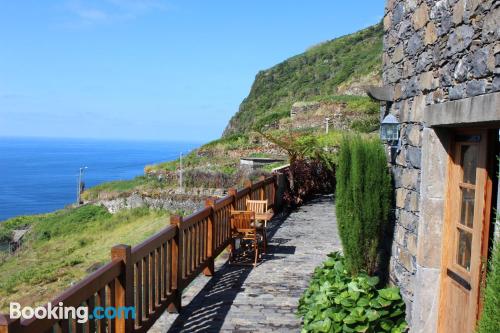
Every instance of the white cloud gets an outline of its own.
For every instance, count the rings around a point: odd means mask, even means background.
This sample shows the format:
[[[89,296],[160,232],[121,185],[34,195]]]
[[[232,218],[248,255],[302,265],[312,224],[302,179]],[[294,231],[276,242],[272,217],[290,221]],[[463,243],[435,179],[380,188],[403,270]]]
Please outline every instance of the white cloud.
[[[104,0],[120,8],[135,12],[141,12],[153,10],[163,10],[167,8],[167,5],[163,2],[159,0]]]
[[[75,8],[74,11],[81,19],[88,21],[103,21],[109,18],[109,15],[103,11],[97,9],[91,8]]]
[[[85,24],[108,23],[136,18],[149,12],[156,11],[162,11],[168,8],[167,4],[161,0],[107,0],[93,1],[69,0],[65,3],[65,7],[78,21],[77,23]]]

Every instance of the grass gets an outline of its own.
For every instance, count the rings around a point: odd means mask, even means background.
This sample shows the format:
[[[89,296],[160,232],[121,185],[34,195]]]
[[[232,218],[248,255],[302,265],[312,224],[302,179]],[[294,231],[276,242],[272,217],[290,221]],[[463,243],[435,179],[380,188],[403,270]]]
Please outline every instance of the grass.
[[[134,246],[168,225],[168,213],[164,211],[158,211],[141,208],[123,211],[114,215],[110,214],[102,207],[88,205],[75,209],[66,209],[48,214],[20,217],[3,222],[0,228],[7,230],[24,225],[32,227],[23,246],[14,256],[8,256],[4,254],[0,256],[0,311],[5,312],[10,302],[14,301],[19,302],[23,305],[36,305],[45,303],[74,283],[78,281],[103,264],[109,261],[111,247],[120,243]]]
[[[312,101],[324,102],[345,103],[348,110],[356,112],[371,114],[376,114],[378,115],[380,107],[379,103],[366,96],[342,95],[329,95],[327,96],[316,96],[310,99]]]
[[[500,288],[500,242],[497,237],[492,249],[492,256],[489,262],[489,270],[486,282],[486,288],[482,290],[483,294],[484,305],[480,320],[478,324],[478,333],[489,333],[500,332],[500,323],[498,319],[498,316],[500,312],[500,296],[499,292]],[[497,218],[497,222],[496,226],[498,226],[498,215]]]
[[[241,149],[248,148],[251,144],[249,138],[247,134],[235,134],[226,136],[216,140],[210,142],[202,146],[202,150],[204,149],[213,148],[217,146],[221,146],[227,149]]]
[[[168,182],[161,181],[156,177],[145,175],[136,177],[130,180],[125,180],[106,182],[98,185],[94,187],[87,189],[82,195],[83,200],[93,200],[98,199],[100,193],[126,193],[130,192],[134,190],[143,189],[158,189],[172,187]]]

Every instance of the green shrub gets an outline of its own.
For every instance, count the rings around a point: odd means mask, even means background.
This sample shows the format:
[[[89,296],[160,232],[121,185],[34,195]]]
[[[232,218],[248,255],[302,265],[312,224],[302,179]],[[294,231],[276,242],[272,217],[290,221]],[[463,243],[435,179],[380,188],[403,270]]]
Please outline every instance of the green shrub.
[[[352,136],[343,138],[341,143],[337,166],[336,207],[338,227],[349,271],[354,275],[361,271],[366,271],[370,274],[374,273],[377,267],[380,237],[389,217],[391,186],[391,182],[385,154],[381,144],[377,139],[365,139],[358,136]]]
[[[0,243],[8,242],[10,241],[12,236],[12,232],[9,230],[3,228],[1,229],[0,230]]]
[[[351,128],[356,131],[363,133],[370,133],[376,131],[380,126],[380,121],[378,116],[372,116],[368,117],[354,120],[351,125]]]
[[[345,266],[345,259],[337,252],[329,255],[328,259],[319,267],[315,271],[309,286],[299,301],[298,313],[303,319],[303,332],[405,332],[407,325],[405,321],[405,305],[401,298],[398,288],[391,288],[377,289],[378,277],[373,277],[361,272],[355,278],[350,275]]]
[[[498,240],[494,246],[492,257],[490,260],[490,270],[487,277],[486,287],[484,295],[484,306],[478,326],[478,333],[495,333],[500,332],[500,323],[499,319],[500,315],[500,244]]]
[[[37,240],[47,240],[55,237],[83,231],[88,224],[95,221],[108,219],[112,216],[103,206],[86,205],[73,209],[67,209],[58,211],[53,214],[49,214],[40,220],[34,227],[34,233]]]

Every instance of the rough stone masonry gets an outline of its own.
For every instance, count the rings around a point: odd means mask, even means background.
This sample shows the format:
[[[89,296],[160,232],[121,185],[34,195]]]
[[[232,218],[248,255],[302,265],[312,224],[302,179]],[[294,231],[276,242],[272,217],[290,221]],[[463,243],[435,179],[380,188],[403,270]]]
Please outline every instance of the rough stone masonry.
[[[439,131],[428,127],[424,120],[424,112],[430,105],[465,99],[500,91],[500,1],[496,0],[387,0],[384,20],[383,84],[394,90],[393,101],[382,108],[398,117],[401,124],[401,148],[392,166],[395,183],[396,221],[390,268],[392,281],[400,286],[407,305],[408,319],[414,331],[430,332],[435,330],[436,296],[439,283],[440,251],[446,154],[438,142]]]

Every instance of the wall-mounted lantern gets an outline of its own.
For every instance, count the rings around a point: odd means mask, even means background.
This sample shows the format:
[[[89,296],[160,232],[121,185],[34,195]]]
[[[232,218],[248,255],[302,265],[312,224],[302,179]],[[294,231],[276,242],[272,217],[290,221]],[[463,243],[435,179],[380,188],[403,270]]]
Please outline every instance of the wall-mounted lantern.
[[[395,116],[391,114],[388,114],[383,120],[381,124],[381,130],[380,134],[382,141],[384,141],[393,146],[397,145],[399,138],[399,123]]]
[[[398,151],[400,147],[399,134],[399,123],[396,117],[391,114],[389,114],[382,120],[380,134],[382,141],[386,142],[390,147],[391,155],[391,159],[392,163],[395,163],[396,156]]]

